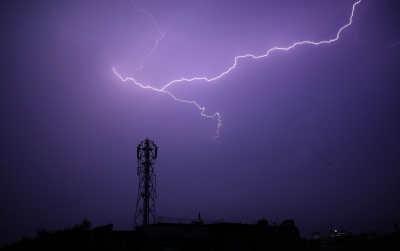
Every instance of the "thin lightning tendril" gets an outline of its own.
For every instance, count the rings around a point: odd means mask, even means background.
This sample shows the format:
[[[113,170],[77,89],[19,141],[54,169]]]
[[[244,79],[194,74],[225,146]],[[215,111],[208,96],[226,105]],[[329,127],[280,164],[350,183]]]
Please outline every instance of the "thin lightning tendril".
[[[134,3],[132,3],[132,4],[134,8],[135,12],[142,12],[148,15],[152,20],[155,27],[157,28],[158,32],[161,36],[161,37],[157,39],[154,46],[152,50],[148,55],[144,56],[141,60],[140,67],[138,68],[134,68],[132,71],[132,79],[134,71],[139,70],[141,70],[143,67],[144,60],[152,55],[157,48],[158,45],[161,40],[163,40],[164,36],[165,36],[166,32],[162,32],[157,24],[155,19],[151,13],[142,9],[137,9]]]
[[[256,59],[267,57],[272,51],[281,50],[287,51],[293,48],[298,45],[307,44],[317,45],[324,44],[328,44],[334,42],[338,40],[341,32],[346,28],[352,24],[352,20],[355,8],[362,0],[358,0],[357,2],[353,4],[352,9],[351,15],[347,24],[340,28],[337,33],[335,38],[318,42],[306,41],[297,42],[292,45],[288,47],[275,47],[269,50],[264,54],[258,56],[251,54],[242,55],[234,57],[234,64],[229,68],[223,72],[219,75],[212,78],[202,77],[186,78],[182,78],[174,80],[170,82],[160,89],[153,87],[149,85],[146,86],[138,82],[132,77],[128,77],[124,78],[113,69],[114,73],[124,82],[129,81],[133,81],[137,85],[144,89],[151,89],[151,90],[168,94],[177,101],[184,103],[189,103],[195,105],[201,112],[201,116],[209,118],[217,118],[218,122],[217,128],[214,136],[214,133],[211,133],[213,140],[219,136],[219,129],[222,125],[221,116],[219,112],[209,115],[205,114],[205,107],[200,106],[196,101],[190,101],[178,98],[168,91],[166,89],[174,83],[198,81],[203,80],[209,82],[216,80],[222,77],[227,74],[234,69],[237,65],[239,59],[244,58],[250,57]],[[149,54],[142,58],[140,67],[133,70],[141,70],[143,67],[143,62],[146,58],[151,56],[157,48],[159,42],[164,38],[165,32],[161,32],[153,16],[147,11],[141,9],[137,10],[134,4],[135,12],[144,12],[152,18],[154,24],[157,28],[161,36],[156,42],[154,48]]]

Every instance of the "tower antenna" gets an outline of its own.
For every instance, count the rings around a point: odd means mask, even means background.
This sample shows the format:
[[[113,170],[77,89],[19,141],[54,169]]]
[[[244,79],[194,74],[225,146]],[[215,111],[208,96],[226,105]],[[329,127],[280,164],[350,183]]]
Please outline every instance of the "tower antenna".
[[[139,185],[137,199],[135,216],[134,227],[152,224],[156,222],[155,206],[156,190],[156,177],[154,171],[154,167],[155,161],[157,157],[157,152],[158,148],[154,142],[154,141],[147,139],[143,141],[137,146],[137,155],[138,163],[137,174],[139,177]]]

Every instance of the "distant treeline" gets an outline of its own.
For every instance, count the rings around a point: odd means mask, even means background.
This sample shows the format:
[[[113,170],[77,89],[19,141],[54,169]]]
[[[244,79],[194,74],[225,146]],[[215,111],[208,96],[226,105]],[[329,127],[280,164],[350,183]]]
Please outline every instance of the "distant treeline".
[[[11,244],[5,244],[1,250],[7,251],[16,250],[88,250],[90,239],[90,232],[91,222],[85,218],[82,223],[76,224],[73,228],[69,227],[62,230],[59,230],[52,232],[43,228],[37,229],[36,232],[37,235],[33,238],[26,237],[22,237],[22,239]]]

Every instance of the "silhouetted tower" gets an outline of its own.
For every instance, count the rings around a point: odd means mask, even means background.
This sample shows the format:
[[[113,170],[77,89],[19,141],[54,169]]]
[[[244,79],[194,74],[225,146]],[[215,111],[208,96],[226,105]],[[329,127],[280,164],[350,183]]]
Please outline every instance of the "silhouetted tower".
[[[138,166],[137,173],[139,177],[139,184],[136,207],[134,227],[139,225],[143,225],[154,224],[156,221],[155,208],[156,188],[156,177],[154,173],[154,167],[155,161],[157,157],[157,147],[154,142],[146,138],[146,140],[142,141],[137,147],[137,152]]]

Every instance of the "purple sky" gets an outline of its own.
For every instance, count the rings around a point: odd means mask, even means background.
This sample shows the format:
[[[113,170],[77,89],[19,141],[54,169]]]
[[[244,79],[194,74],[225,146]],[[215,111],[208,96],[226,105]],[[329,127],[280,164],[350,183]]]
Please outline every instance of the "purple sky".
[[[0,245],[17,240],[24,236],[34,236],[37,228],[56,230],[71,226],[87,218],[96,226],[113,223],[115,229],[132,229],[138,185],[136,146],[147,137],[158,145],[156,215],[194,219],[200,211],[203,219],[251,223],[263,217],[269,220],[294,218],[302,236],[310,238],[311,232],[338,229],[359,232],[370,230],[393,231],[393,221],[400,221],[400,22],[398,1],[363,0],[356,8],[352,25],[343,30],[337,42],[320,45],[300,45],[289,51],[275,51],[263,59],[241,59],[235,69],[222,78],[212,82],[201,81],[177,83],[168,89],[177,97],[198,102],[209,115],[219,111],[222,121],[219,138],[213,140],[210,134],[216,130],[218,120],[203,118],[195,105],[179,103],[166,94],[143,89],[131,82],[123,82],[112,72],[113,68],[124,77],[130,76],[143,57],[150,53],[160,35],[149,16],[135,10],[130,1],[0,1],[0,78]],[[151,57],[145,59],[143,70],[134,72],[135,79],[144,84],[160,88],[174,79],[198,77],[214,77],[232,66],[235,57],[249,53],[259,55],[276,46],[286,47],[303,40],[317,41],[333,39],[340,28],[349,22],[353,1],[320,0],[310,1],[181,1],[135,1],[136,7],[152,13],[162,31],[167,33]]]

